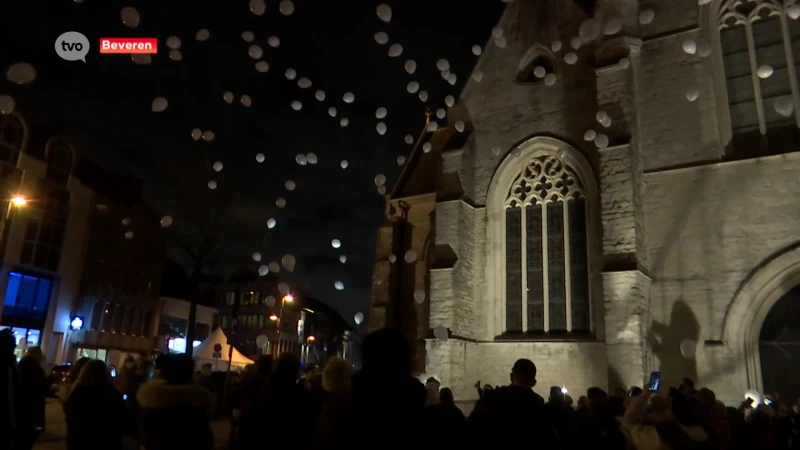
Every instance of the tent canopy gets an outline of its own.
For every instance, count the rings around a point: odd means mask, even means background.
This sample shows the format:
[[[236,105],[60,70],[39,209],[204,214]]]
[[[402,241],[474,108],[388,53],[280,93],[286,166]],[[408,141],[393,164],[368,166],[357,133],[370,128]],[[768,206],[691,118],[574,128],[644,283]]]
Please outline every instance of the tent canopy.
[[[214,365],[215,370],[227,370],[228,360],[232,346],[228,344],[228,339],[221,327],[217,327],[209,337],[193,350],[193,359],[199,363],[210,363]],[[254,361],[246,357],[234,347],[232,350],[232,367],[241,368],[249,364],[253,364]],[[218,344],[222,347],[216,359],[214,347]]]

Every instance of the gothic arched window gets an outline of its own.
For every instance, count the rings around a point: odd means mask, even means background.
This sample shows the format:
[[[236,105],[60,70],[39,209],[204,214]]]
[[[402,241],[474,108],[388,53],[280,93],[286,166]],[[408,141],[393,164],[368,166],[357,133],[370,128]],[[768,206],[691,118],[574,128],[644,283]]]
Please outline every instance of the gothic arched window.
[[[766,143],[771,147],[799,144],[798,128],[800,124],[800,93],[797,76],[800,45],[800,21],[791,19],[787,12],[794,2],[781,0],[722,0],[716,19],[726,86],[732,136],[734,147],[743,149],[761,147]],[[784,148],[788,152],[794,148]]]
[[[512,333],[591,332],[590,312],[587,227],[587,203],[582,182],[571,167],[554,154],[544,154],[529,161],[517,176],[510,189],[505,204],[506,306],[506,331]]]

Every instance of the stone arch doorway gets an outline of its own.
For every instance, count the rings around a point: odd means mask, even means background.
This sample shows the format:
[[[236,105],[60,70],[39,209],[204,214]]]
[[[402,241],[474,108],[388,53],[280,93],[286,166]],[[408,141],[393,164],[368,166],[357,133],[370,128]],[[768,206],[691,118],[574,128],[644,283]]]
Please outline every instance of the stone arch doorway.
[[[776,366],[778,357],[787,359],[781,350],[791,348],[798,352],[796,357],[792,357],[793,363],[800,365],[800,348],[786,345],[776,347],[774,338],[780,336],[781,326],[771,318],[774,309],[776,315],[788,312],[782,308],[794,308],[800,314],[799,298],[795,298],[793,307],[791,301],[780,301],[800,284],[800,241],[775,253],[752,271],[743,282],[735,294],[727,310],[722,331],[722,337],[726,345],[738,355],[744,370],[737,372],[745,378],[740,381],[742,387],[763,392],[765,387],[764,371],[762,369],[762,347],[771,347],[764,354],[764,364],[770,367],[765,373],[771,378],[766,387],[779,381],[784,366]],[[767,340],[762,344],[762,329]],[[779,338],[783,340],[788,339],[788,333]],[[778,327],[778,335],[774,334],[774,327]],[[772,350],[777,352],[777,358]]]
[[[800,387],[797,382],[797,377],[800,372],[800,286],[796,286],[781,297],[771,308],[764,322],[759,335],[760,340],[759,345],[760,365],[763,383],[764,392],[778,392],[783,400],[792,404],[800,397]]]

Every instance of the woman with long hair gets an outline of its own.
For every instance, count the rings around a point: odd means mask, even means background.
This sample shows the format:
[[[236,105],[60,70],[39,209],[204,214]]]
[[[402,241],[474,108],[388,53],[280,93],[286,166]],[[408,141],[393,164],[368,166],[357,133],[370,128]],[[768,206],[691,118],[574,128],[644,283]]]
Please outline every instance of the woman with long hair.
[[[63,404],[71,391],[73,386],[85,364],[91,359],[87,357],[82,357],[77,360],[70,368],[68,375],[62,384],[59,388],[59,398],[63,406]]]
[[[123,437],[131,431],[130,418],[121,393],[115,388],[110,377],[108,368],[105,363],[99,360],[91,360],[86,362],[64,404],[67,428],[67,450],[81,450],[89,448],[97,448],[99,442],[103,449],[114,450],[121,450],[123,446]]]

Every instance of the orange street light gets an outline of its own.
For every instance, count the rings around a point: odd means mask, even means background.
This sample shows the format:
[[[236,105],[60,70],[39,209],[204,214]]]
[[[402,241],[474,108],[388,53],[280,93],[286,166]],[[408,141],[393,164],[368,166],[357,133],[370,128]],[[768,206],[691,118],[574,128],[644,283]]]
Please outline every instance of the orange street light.
[[[308,341],[315,341],[315,337],[314,336],[310,336],[306,339],[308,339]]]
[[[294,298],[291,294],[288,294],[284,296],[283,299],[284,302],[291,302],[295,299]]]
[[[276,321],[280,318],[276,315],[273,314],[269,316],[269,320],[274,321]]]
[[[13,197],[12,196],[11,201],[14,205],[19,207],[24,206],[27,204],[27,199],[21,195],[17,195]]]

